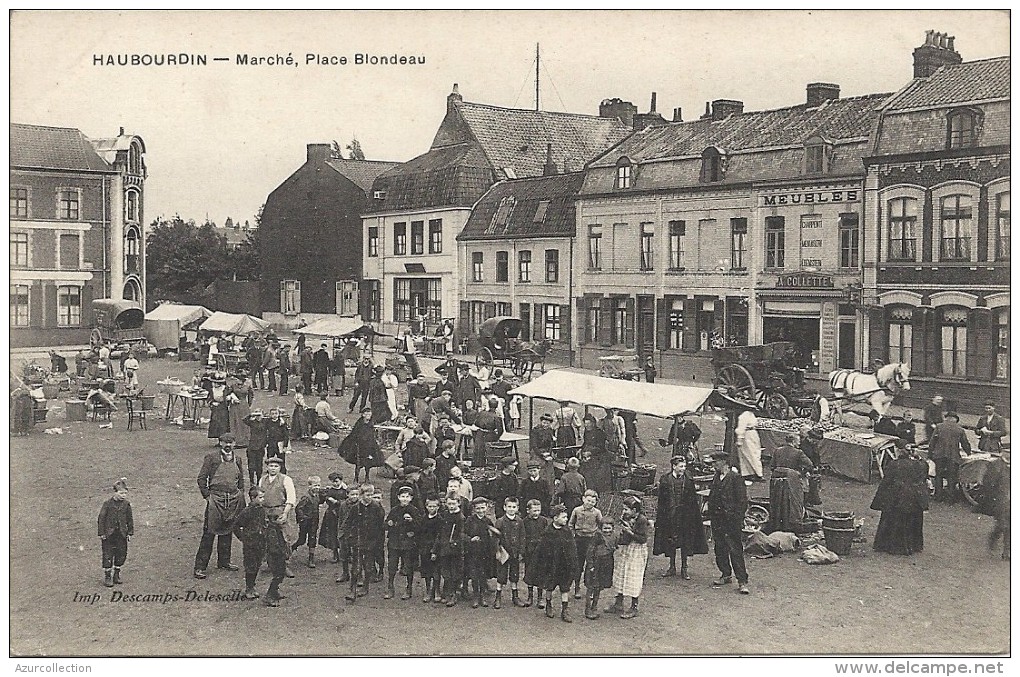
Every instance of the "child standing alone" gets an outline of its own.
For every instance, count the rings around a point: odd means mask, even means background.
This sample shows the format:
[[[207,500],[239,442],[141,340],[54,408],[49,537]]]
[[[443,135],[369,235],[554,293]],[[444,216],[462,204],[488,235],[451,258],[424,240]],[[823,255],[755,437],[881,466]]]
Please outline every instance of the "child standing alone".
[[[131,505],[127,499],[128,492],[126,478],[121,478],[113,485],[114,495],[103,503],[98,518],[98,534],[101,540],[102,558],[102,566],[104,570],[104,586],[109,587],[122,583],[121,570],[126,561],[128,549],[128,542],[133,533],[133,517]]]

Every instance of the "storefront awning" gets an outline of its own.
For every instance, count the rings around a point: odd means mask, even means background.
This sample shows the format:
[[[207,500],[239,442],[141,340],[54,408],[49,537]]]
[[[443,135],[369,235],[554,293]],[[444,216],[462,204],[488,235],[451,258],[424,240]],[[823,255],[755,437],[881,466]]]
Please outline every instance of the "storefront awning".
[[[815,290],[805,289],[790,289],[759,289],[755,290],[756,296],[760,298],[812,298],[839,299],[843,297],[843,293],[842,289],[819,289]]]

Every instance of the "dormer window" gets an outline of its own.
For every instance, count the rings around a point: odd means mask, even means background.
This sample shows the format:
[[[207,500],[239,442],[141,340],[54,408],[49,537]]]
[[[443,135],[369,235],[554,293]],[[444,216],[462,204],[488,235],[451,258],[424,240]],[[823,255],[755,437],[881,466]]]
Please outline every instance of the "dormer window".
[[[386,190],[373,190],[373,200],[386,200]]]
[[[633,166],[631,162],[628,158],[622,158],[617,162],[616,173],[616,183],[615,185],[617,189],[628,189],[632,187],[633,175]]]
[[[805,142],[804,169],[804,174],[821,174],[828,173],[829,169],[832,152],[832,145],[824,139],[820,137],[814,137],[809,139]]]
[[[948,116],[948,136],[947,147],[951,149],[972,147],[976,145],[978,116],[972,109],[961,109],[950,112]]]
[[[711,145],[702,152],[702,163],[700,181],[706,183],[717,182],[723,180],[725,172],[725,157],[719,149]]]
[[[505,229],[510,220],[516,204],[516,199],[512,196],[506,196],[501,199],[490,223],[488,233],[493,234],[499,229]]]

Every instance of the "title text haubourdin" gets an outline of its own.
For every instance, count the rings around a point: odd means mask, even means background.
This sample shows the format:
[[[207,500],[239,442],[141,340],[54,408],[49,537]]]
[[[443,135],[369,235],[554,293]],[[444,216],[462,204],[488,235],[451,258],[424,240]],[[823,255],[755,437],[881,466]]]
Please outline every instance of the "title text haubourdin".
[[[240,66],[273,66],[296,67],[300,65],[317,66],[377,65],[386,66],[420,66],[426,64],[426,57],[422,55],[403,55],[399,54],[381,55],[366,53],[356,53],[349,55],[337,55],[313,53],[306,53],[303,57],[288,53],[262,54],[238,53],[234,57],[218,56],[210,57],[206,54],[180,53],[138,54],[115,54],[93,54],[93,66],[170,66],[203,67],[209,65],[209,61],[232,64]]]

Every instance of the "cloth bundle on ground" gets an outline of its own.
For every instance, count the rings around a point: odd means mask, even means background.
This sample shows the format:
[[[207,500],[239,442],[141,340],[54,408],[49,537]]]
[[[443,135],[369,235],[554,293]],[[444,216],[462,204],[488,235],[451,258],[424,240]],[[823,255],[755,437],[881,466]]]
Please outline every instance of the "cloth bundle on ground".
[[[794,533],[779,531],[765,534],[760,531],[756,531],[750,535],[744,547],[744,552],[753,557],[763,559],[772,557],[785,552],[793,552],[800,548],[802,542]]]
[[[801,555],[801,559],[807,563],[817,565],[837,563],[840,557],[822,545],[816,544],[804,550]]]

